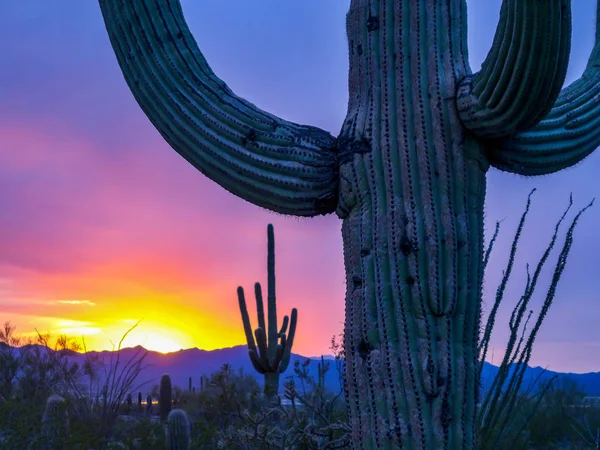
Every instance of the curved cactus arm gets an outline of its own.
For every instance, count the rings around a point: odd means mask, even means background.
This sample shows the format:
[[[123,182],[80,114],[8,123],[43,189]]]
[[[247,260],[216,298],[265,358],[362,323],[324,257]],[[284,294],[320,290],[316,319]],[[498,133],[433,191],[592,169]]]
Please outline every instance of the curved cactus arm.
[[[291,315],[290,326],[289,333],[286,340],[281,361],[279,367],[279,372],[282,373],[287,369],[290,360],[292,347],[293,345],[295,334],[297,322],[297,309],[293,307]]]
[[[548,113],[560,92],[565,78],[569,59],[571,35],[571,13],[570,0],[504,0],[501,8],[500,19],[492,48],[478,73],[463,80],[457,94],[457,104],[462,122],[467,129],[477,136],[489,138],[505,137],[534,126]]]
[[[108,34],[124,76],[134,96],[142,109],[167,142],[197,169],[232,193],[259,206],[281,213],[302,216],[311,216],[334,212],[337,202],[337,169],[335,153],[335,139],[327,132],[318,128],[293,124],[263,111],[252,104],[236,96],[212,71],[198,47],[186,24],[179,0],[99,0]]]
[[[255,335],[258,348],[260,364],[265,368],[265,372],[271,372],[271,367],[270,362],[267,355],[267,339],[265,331],[263,328],[257,328],[255,331]]]
[[[286,315],[285,317],[284,315],[282,326],[279,332],[279,336],[284,335],[287,331],[287,329],[289,321],[289,317]]]
[[[245,299],[244,291],[242,287],[238,287],[237,291],[238,297],[238,301],[242,319],[245,334],[248,348],[250,350],[256,350],[256,345],[255,343],[249,316],[246,304]]]
[[[596,24],[596,40],[586,68],[581,77],[562,91],[551,111],[540,123],[531,129],[502,140],[487,142],[487,150],[490,164],[499,169],[524,175],[540,175],[552,173],[574,165],[592,153],[600,144],[600,2],[598,0]]]
[[[280,342],[277,346],[274,361],[272,366],[278,373],[279,371],[279,367],[283,357],[286,346],[286,343],[287,339],[285,334],[284,334],[280,336]]]
[[[260,357],[257,352],[256,349],[249,349],[248,351],[251,362],[256,371],[260,374],[263,374],[269,370],[269,368],[267,367],[263,367],[262,364]]]

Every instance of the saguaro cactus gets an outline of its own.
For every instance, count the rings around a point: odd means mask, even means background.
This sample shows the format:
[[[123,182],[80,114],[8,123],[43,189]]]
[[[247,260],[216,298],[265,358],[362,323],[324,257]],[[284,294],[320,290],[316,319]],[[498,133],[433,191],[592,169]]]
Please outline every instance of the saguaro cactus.
[[[477,367],[483,269],[483,228],[486,173],[490,166],[524,175],[549,174],[579,162],[600,144],[600,30],[587,68],[581,78],[561,92],[570,53],[571,15],[570,0],[503,0],[495,41],[480,71],[473,74],[468,64],[466,0],[351,0],[347,21],[350,61],[348,114],[337,139],[321,129],[290,123],[265,112],[235,95],[212,71],[188,29],[178,0],[99,0],[110,39],[127,82],[142,109],[170,145],[199,170],[231,192],[251,202],[280,213],[302,216],[335,213],[341,218],[347,286],[345,332],[345,389],[355,448],[472,449],[476,443]]]
[[[166,434],[166,446],[167,450],[189,450],[191,445],[190,426],[186,413],[180,409],[174,409],[169,414],[167,419]]]
[[[271,398],[277,395],[280,375],[286,370],[289,364],[297,322],[297,309],[293,308],[291,314],[291,322],[288,316],[284,316],[281,329],[277,331],[277,317],[275,283],[275,248],[273,227],[270,223],[267,227],[268,244],[267,269],[268,274],[267,315],[268,325],[265,321],[261,283],[255,283],[255,291],[257,311],[258,328],[254,331],[256,342],[254,338],[245,300],[243,287],[238,287],[238,301],[247,342],[249,355],[254,368],[260,373],[264,375],[264,395]],[[286,335],[288,324],[290,325],[289,334]]]
[[[67,404],[63,397],[56,395],[52,395],[47,399],[46,406],[42,419],[41,436],[41,446],[42,450],[61,450],[65,448],[67,442],[69,430],[68,427]]]
[[[172,407],[172,385],[170,377],[168,374],[164,374],[161,378],[160,382],[159,395],[159,410],[161,421],[165,421]]]
[[[151,394],[148,394],[146,398],[146,412],[147,416],[150,416],[152,413],[152,404],[153,400]]]

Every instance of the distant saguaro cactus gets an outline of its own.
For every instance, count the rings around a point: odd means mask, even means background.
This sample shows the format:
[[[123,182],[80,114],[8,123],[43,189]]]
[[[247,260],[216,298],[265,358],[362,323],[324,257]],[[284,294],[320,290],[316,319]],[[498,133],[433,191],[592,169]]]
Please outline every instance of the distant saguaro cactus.
[[[168,414],[166,430],[166,446],[167,450],[189,450],[191,445],[190,426],[186,413],[180,409],[174,409]]]
[[[318,387],[322,393],[323,392],[325,391],[325,375],[328,369],[329,365],[329,363],[327,363],[327,367],[322,354],[321,357],[321,362],[317,364],[318,383]]]
[[[138,392],[137,400],[138,404],[138,412],[142,413],[142,392]]]
[[[69,432],[66,400],[62,397],[57,395],[52,395],[47,400],[45,410],[42,418],[41,437],[41,446],[42,450],[65,450]]]
[[[170,377],[168,374],[164,374],[161,378],[160,382],[159,395],[159,410],[161,421],[165,421],[168,415],[171,410],[172,404],[172,386]]]
[[[133,402],[131,393],[128,393],[126,397],[126,413],[129,414],[131,413],[132,409],[132,404]]]
[[[149,417],[152,413],[153,407],[153,399],[151,394],[148,394],[146,398],[146,413]]]
[[[577,164],[600,145],[600,19],[590,60],[581,78],[562,91],[569,59],[571,35],[571,0],[502,0],[499,23],[490,52],[477,73],[472,72],[468,60],[466,0],[351,0],[346,20],[350,62],[348,112],[338,138],[318,128],[292,123],[265,112],[235,94],[212,71],[187,26],[179,0],[99,0],[107,30],[123,74],[137,102],[168,143],[196,168],[234,194],[250,202],[279,213],[306,216],[335,213],[341,218],[346,273],[345,364],[345,393],[355,449],[474,449],[477,439],[478,378],[484,242],[483,236],[486,174],[490,167],[527,176],[549,174]]]
[[[270,223],[267,228],[268,244],[267,268],[268,278],[268,290],[267,297],[268,307],[267,326],[265,321],[261,283],[255,283],[255,291],[257,310],[258,327],[253,334],[244,294],[243,288],[239,286],[237,291],[240,311],[247,342],[250,359],[254,368],[260,373],[264,375],[264,392],[267,397],[274,397],[278,392],[280,374],[284,372],[289,364],[292,346],[294,340],[297,321],[297,310],[293,307],[290,321],[288,316],[284,316],[281,328],[278,332],[277,325],[276,295],[275,288],[275,248],[273,227]],[[289,334],[286,336],[288,321],[290,326]],[[256,343],[253,336],[256,335]]]

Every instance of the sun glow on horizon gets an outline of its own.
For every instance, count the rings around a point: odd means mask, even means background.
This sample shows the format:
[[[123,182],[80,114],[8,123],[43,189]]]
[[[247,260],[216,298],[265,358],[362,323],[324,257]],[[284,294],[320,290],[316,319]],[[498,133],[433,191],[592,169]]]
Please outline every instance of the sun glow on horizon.
[[[129,319],[121,321],[129,326],[128,330],[118,330],[116,326],[106,332],[104,340],[109,336],[119,336],[116,340],[111,338],[109,343],[97,345],[94,347],[103,347],[108,350],[115,349],[119,346],[119,342],[121,342],[121,348],[141,346],[148,350],[163,353],[175,352],[192,346],[192,338],[179,330],[153,322],[140,321],[140,322]]]
[[[169,353],[178,351],[184,348],[184,347],[175,341],[166,337],[158,335],[150,335],[144,342],[139,344],[147,350],[154,351],[162,353]]]

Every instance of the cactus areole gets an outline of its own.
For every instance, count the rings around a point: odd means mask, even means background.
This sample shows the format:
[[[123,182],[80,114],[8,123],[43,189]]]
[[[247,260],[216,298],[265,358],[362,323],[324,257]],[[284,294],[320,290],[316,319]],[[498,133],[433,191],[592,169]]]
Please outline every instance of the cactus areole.
[[[476,370],[481,304],[484,204],[487,171],[490,166],[524,175],[548,174],[571,166],[590,154],[600,143],[599,111],[600,77],[600,45],[597,40],[584,75],[562,90],[570,52],[571,15],[570,0],[504,0],[493,45],[479,72],[471,73],[467,51],[467,13],[466,0],[351,0],[347,20],[350,65],[348,113],[338,138],[318,128],[291,123],[265,112],[235,95],[211,70],[187,26],[178,0],[99,0],[108,32],[126,81],[142,109],[170,145],[201,172],[241,198],[279,213],[306,216],[335,213],[341,218],[347,283],[345,333],[345,387],[354,449],[473,449],[476,444],[475,420],[479,390]]]

